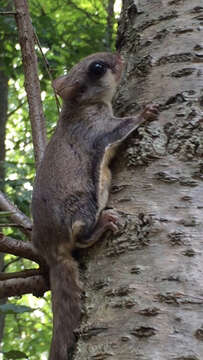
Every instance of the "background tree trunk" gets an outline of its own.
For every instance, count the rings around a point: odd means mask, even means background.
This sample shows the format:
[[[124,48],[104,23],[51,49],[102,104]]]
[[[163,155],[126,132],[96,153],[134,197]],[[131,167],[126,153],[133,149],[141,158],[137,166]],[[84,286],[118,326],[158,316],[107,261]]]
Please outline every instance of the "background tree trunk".
[[[5,163],[4,165],[5,157],[5,130],[7,118],[8,102],[8,79],[6,75],[5,75],[3,71],[0,71],[0,110],[0,163],[0,190],[4,190],[5,172]],[[3,336],[4,323],[5,315],[1,314],[0,315],[0,344],[1,344]],[[0,253],[0,273],[3,269],[4,263],[4,254]],[[0,304],[1,304],[5,303],[6,299],[0,299]]]
[[[115,101],[115,108],[118,115],[127,115],[136,112],[143,104],[155,101],[160,104],[161,112],[159,120],[142,126],[117,156],[113,166],[113,183],[110,205],[119,211],[125,224],[119,236],[110,238],[89,252],[88,262],[84,258],[83,275],[85,294],[85,314],[75,359],[155,360],[201,360],[203,355],[203,315],[202,311],[203,297],[203,226],[202,222],[203,196],[203,94],[202,90],[203,67],[202,25],[203,9],[201,0],[186,1],[172,0],[143,0],[137,1],[125,0],[119,25],[118,46],[126,60],[126,67],[118,95]]]

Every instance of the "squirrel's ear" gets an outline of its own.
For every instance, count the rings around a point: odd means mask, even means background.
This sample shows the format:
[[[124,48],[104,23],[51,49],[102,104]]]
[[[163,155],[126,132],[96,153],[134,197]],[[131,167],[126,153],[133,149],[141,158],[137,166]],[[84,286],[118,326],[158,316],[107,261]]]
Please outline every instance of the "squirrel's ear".
[[[56,79],[52,82],[52,84],[57,94],[64,100],[71,99],[74,97],[80,86],[79,82],[76,81],[74,84],[70,84],[70,82],[67,74]]]

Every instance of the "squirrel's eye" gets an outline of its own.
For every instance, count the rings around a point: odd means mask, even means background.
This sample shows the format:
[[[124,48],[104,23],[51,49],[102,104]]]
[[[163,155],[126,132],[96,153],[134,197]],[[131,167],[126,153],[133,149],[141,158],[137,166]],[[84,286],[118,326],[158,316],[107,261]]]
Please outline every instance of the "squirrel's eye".
[[[90,76],[98,78],[104,75],[107,69],[107,65],[104,62],[100,61],[96,61],[94,62],[89,65],[88,72]]]

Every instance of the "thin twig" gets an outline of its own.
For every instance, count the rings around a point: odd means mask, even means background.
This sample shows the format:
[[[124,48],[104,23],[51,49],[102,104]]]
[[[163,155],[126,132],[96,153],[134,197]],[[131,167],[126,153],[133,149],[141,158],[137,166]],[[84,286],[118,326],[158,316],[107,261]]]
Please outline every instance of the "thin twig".
[[[38,46],[44,61],[47,72],[49,77],[51,81],[52,88],[54,92],[55,99],[58,112],[59,113],[60,113],[60,109],[61,107],[57,94],[54,87],[53,86],[53,79],[52,75],[50,71],[50,66],[47,59],[46,58],[43,52],[38,36],[35,30],[36,29],[33,29],[35,37],[36,42]]]
[[[19,105],[13,110],[7,114],[7,118],[9,118],[11,116],[19,109],[26,103],[26,101],[22,101],[24,102],[19,103]]]
[[[16,15],[16,12],[14,11],[6,11],[4,12],[0,12],[0,15],[6,15],[4,16],[11,15]]]
[[[16,227],[20,228],[23,226],[13,223],[0,223],[0,230],[1,228]]]
[[[2,272],[6,272],[5,271],[8,267],[14,263],[19,261],[21,258],[22,257],[18,257],[14,258],[3,266],[2,271]]]
[[[24,165],[33,167],[34,165],[34,163],[32,162],[25,162],[25,161],[20,163],[19,161],[5,161],[5,164],[12,165],[18,165],[16,164],[20,165],[18,164],[23,165]],[[25,143],[28,144],[29,144],[29,142]]]
[[[93,22],[98,25],[101,25],[101,23],[93,18],[95,16],[84,9],[75,4],[72,0],[68,0],[67,3],[69,5],[76,9],[76,10],[81,12],[82,13],[87,17]],[[97,17],[98,19],[98,14]]]
[[[6,211],[10,211],[11,213],[10,217],[20,228],[29,238],[31,234],[32,224],[29,218],[18,209],[1,191],[0,193],[0,210]]]

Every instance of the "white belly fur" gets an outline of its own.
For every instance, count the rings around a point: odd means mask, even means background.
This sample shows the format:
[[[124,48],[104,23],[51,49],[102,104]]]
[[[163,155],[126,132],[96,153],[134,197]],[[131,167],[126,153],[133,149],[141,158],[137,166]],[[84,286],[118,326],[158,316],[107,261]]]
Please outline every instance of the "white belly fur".
[[[110,188],[111,182],[111,172],[108,166],[111,160],[115,154],[116,149],[118,145],[119,144],[110,144],[105,150],[105,152],[103,158],[101,162],[99,173],[99,177],[98,196],[98,205],[99,205],[97,217],[101,212],[106,206],[108,201]]]

